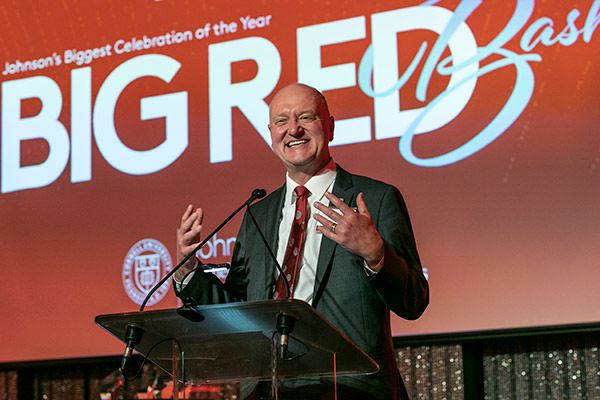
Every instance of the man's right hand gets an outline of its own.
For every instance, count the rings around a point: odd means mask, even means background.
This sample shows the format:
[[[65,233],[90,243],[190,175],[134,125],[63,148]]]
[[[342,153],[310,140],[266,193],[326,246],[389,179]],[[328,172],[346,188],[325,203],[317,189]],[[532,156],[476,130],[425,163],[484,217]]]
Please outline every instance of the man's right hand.
[[[186,209],[181,219],[177,240],[178,245],[177,252],[177,263],[181,262],[189,253],[193,251],[200,242],[200,233],[202,229],[203,211],[201,208],[194,210],[194,206],[190,204]],[[181,282],[184,278],[197,264],[197,260],[195,256],[193,256],[174,274],[174,278],[177,282]]]

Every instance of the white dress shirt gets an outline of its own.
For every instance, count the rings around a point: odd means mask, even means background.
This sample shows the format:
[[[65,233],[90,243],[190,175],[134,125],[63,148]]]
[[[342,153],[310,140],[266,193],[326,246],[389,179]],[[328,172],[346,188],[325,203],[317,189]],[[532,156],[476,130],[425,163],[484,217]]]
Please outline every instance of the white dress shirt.
[[[330,202],[325,198],[325,193],[332,191],[336,175],[336,165],[332,160],[318,173],[307,181],[304,185],[310,192],[307,202],[308,216],[303,253],[298,266],[300,270],[292,298],[304,300],[310,304],[312,300],[314,288],[318,258],[322,235],[315,230],[318,223],[313,217],[314,213],[320,212],[314,207],[314,202],[319,201],[326,205]],[[296,196],[294,189],[299,185],[288,176],[286,178],[286,193],[279,226],[277,253],[278,264],[282,265],[295,213]]]

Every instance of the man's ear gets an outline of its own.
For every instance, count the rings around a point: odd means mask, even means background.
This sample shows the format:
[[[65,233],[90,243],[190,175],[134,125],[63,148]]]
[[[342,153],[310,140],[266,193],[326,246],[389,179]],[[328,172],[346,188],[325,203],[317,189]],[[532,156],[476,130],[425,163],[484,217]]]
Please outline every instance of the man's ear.
[[[330,143],[334,138],[334,134],[335,120],[333,116],[330,116],[329,119],[329,124],[330,130],[329,139]]]

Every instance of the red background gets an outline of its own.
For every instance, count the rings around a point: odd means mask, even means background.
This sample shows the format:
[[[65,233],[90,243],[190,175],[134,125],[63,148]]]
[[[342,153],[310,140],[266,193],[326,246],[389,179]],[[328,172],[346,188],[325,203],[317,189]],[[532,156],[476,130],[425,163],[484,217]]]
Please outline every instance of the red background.
[[[383,1],[372,3],[306,1],[303,5],[268,1],[215,3],[186,0],[86,1],[67,0],[55,2],[4,1],[0,8],[0,64],[36,59],[74,48],[81,50],[136,37],[160,35],[173,30],[194,30],[209,22],[236,21],[245,16],[273,15],[269,27],[236,33],[94,60],[91,64],[93,101],[106,77],[127,59],[151,52],[171,56],[183,65],[169,84],[154,78],[143,78],[126,87],[115,109],[116,128],[123,143],[137,150],[151,149],[164,141],[164,122],[139,120],[139,101],[143,96],[188,91],[189,146],[171,166],[151,175],[131,176],[112,168],[92,144],[92,180],[71,184],[69,164],[56,181],[44,187],[0,194],[0,264],[2,269],[0,362],[88,356],[120,353],[123,345],[92,322],[95,315],[138,310],[122,288],[121,272],[126,252],[140,239],[153,238],[163,243],[175,258],[176,229],[185,206],[191,202],[206,209],[205,227],[210,231],[258,187],[272,191],[284,181],[284,168],[242,113],[233,109],[233,162],[209,163],[208,45],[254,35],[268,39],[279,49],[283,70],[276,89],[297,80],[296,28],[365,15],[367,38],[322,48],[323,66],[352,62],[358,65],[370,42],[370,14],[417,5],[418,1]],[[402,190],[410,212],[420,254],[429,275],[432,303],[420,319],[412,322],[393,317],[393,332],[397,335],[575,323],[599,320],[600,240],[600,137],[598,133],[599,43],[597,32],[587,44],[581,36],[573,45],[537,46],[533,51],[542,57],[542,62],[530,63],[535,79],[534,93],[526,109],[503,135],[475,155],[448,166],[427,168],[407,163],[398,151],[399,137],[331,148],[334,158],[344,169],[392,183]],[[418,135],[414,141],[414,153],[423,157],[446,153],[473,137],[497,115],[511,94],[516,72],[510,66],[479,78],[472,98],[457,118],[433,134]],[[495,38],[513,14],[514,4],[487,0],[466,20],[480,47]],[[342,119],[373,115],[373,100],[356,87],[325,91],[333,116]],[[70,71],[79,66],[66,64],[37,71],[1,76],[2,82],[39,75],[48,76],[58,84],[64,97],[60,120],[70,133]],[[541,16],[551,18],[557,31],[563,30],[569,10],[577,8],[583,13],[576,23],[580,29],[593,2],[580,0],[575,2],[546,1],[538,3],[526,27]],[[424,39],[433,44],[438,36],[426,30],[398,34],[401,73]],[[22,142],[22,164],[39,164],[48,156],[48,143],[40,139]],[[254,61],[234,63],[233,81],[251,80],[258,70]],[[403,108],[422,107],[415,97],[416,80],[414,76],[401,91]],[[436,96],[446,87],[447,78],[434,75],[429,94]],[[40,112],[39,100],[23,101],[23,118]],[[221,239],[236,236],[240,218],[236,218],[218,234]],[[152,309],[177,307],[177,300],[172,291]],[[519,54],[522,30],[504,47]],[[454,11],[457,1],[441,1],[436,5]],[[227,261],[229,257],[217,257],[210,261]]]

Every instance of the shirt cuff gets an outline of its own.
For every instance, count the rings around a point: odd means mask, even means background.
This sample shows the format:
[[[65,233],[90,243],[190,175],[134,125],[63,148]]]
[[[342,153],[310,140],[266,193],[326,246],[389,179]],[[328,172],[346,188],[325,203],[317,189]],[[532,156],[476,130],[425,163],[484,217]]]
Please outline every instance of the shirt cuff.
[[[195,271],[198,266],[198,260],[196,257],[195,262],[195,263],[191,271],[185,275],[183,281],[181,282],[177,281],[177,279],[173,275],[173,280],[176,290],[179,291],[183,290],[191,280],[195,273]]]
[[[373,267],[369,267],[366,261],[364,259],[363,262],[363,267],[365,271],[365,273],[369,276],[373,276],[377,274],[383,267],[384,265],[384,261],[385,257],[382,257],[378,264]]]

